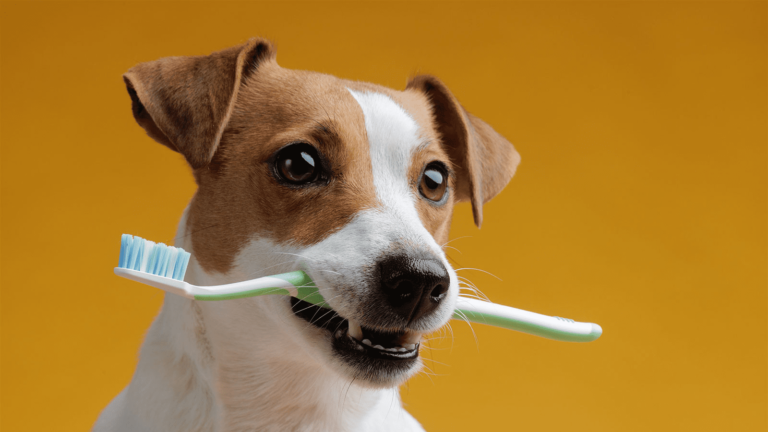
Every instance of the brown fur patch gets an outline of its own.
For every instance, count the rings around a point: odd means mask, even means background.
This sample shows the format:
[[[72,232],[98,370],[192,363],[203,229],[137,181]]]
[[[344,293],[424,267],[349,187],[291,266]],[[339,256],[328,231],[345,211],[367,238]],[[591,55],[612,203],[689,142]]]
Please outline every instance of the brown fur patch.
[[[206,269],[224,272],[230,267],[236,254],[256,233],[277,243],[305,246],[317,243],[346,224],[360,211],[377,205],[363,115],[341,80],[322,74],[282,69],[275,62],[268,62],[243,87],[213,165],[196,173],[200,187],[189,211],[193,245],[197,258]],[[300,188],[284,185],[276,180],[269,162],[273,154],[286,145],[295,142],[306,142],[316,147],[331,169],[330,182]]]

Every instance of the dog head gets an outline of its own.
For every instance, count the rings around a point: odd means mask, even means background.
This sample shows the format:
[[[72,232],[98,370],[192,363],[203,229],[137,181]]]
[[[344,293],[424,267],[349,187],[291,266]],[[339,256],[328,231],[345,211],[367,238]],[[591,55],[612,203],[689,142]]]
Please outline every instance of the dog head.
[[[291,328],[287,336],[341,374],[368,386],[395,386],[419,369],[419,344],[422,335],[437,330],[451,318],[458,293],[458,279],[441,248],[447,242],[453,206],[458,201],[470,201],[478,227],[482,220],[482,206],[508,183],[520,159],[512,145],[482,121],[466,112],[439,79],[425,75],[412,78],[403,92],[365,83],[349,81],[318,73],[283,69],[276,63],[274,46],[256,38],[245,44],[206,56],[167,58],[134,66],[124,77],[132,100],[134,117],[152,138],[184,156],[192,169],[199,188],[188,209],[186,223],[194,263],[216,281],[235,281],[300,269],[306,271],[316,283],[333,312],[290,298],[250,299],[228,303],[229,309],[269,301],[270,307],[259,311]]]

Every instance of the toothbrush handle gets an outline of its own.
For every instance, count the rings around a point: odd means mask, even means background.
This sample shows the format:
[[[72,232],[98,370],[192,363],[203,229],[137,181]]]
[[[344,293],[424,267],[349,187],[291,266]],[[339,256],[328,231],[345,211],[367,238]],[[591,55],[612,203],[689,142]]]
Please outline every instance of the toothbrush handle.
[[[576,342],[589,342],[595,340],[601,336],[602,330],[598,324],[578,322],[565,318],[548,316],[506,306],[464,297],[458,297],[454,319],[465,319],[472,322],[491,325],[559,341]]]
[[[320,306],[330,308],[326,303],[311,279],[304,271],[297,271],[250,280],[230,284],[214,286],[197,286],[183,281],[125,268],[114,268],[114,273],[122,277],[155,287],[170,293],[191,299],[202,301],[215,301],[267,295],[289,295],[310,303]]]
[[[319,306],[330,308],[325,302],[311,278],[303,271],[292,272],[224,285],[204,287],[188,285],[188,291],[195,300],[208,301],[226,300],[265,295],[288,295]]]

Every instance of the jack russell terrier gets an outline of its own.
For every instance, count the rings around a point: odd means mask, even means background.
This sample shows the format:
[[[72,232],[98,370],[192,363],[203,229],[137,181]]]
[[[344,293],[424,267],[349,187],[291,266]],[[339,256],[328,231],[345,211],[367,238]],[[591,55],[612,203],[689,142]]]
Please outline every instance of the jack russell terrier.
[[[454,203],[469,200],[477,226],[482,222],[482,205],[498,193],[513,176],[520,159],[513,146],[484,122],[466,112],[442,82],[426,74],[411,79],[403,92],[313,72],[287,70],[277,65],[273,44],[261,38],[205,56],[165,58],[135,66],[124,75],[135,118],[151,138],[184,156],[199,188],[181,217],[175,244],[193,253],[185,280],[198,285],[223,284],[302,269],[315,281],[333,312],[289,297],[273,296],[205,303],[167,294],[162,309],[147,334],[133,380],[102,412],[94,431],[419,431],[422,426],[402,408],[397,387],[421,369],[420,338],[441,328],[451,318],[459,289],[457,276],[444,255]]]

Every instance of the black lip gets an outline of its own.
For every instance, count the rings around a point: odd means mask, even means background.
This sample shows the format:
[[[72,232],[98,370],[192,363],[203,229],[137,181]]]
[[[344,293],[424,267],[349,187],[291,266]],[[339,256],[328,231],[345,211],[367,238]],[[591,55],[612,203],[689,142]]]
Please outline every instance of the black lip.
[[[338,315],[335,311],[317,306],[313,304],[291,297],[290,300],[293,313],[299,317],[319,328],[325,329],[329,331],[334,332],[340,329],[346,329],[348,326],[347,320]]]
[[[347,335],[348,321],[333,311],[291,297],[290,301],[293,313],[316,327],[327,330],[331,333],[334,354],[345,362],[357,368],[363,374],[362,378],[366,378],[372,381],[379,381],[381,375],[386,376],[407,372],[418,359],[419,349],[418,345],[412,352],[399,352],[390,354],[357,342]],[[364,331],[371,331],[369,328]]]

